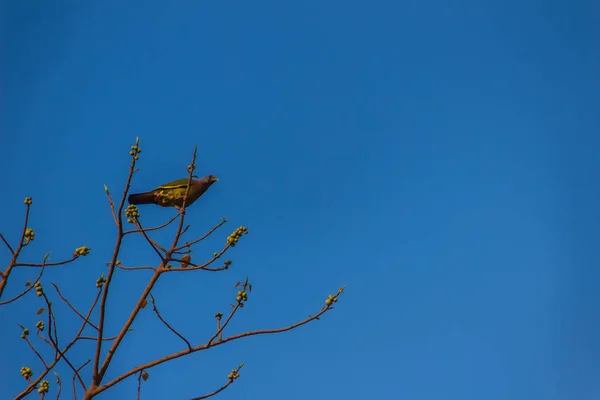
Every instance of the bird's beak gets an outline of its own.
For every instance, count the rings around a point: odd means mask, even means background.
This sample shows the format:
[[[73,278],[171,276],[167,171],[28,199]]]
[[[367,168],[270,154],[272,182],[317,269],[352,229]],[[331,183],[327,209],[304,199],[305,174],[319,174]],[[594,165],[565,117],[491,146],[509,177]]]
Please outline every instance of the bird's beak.
[[[213,177],[212,181],[214,182],[218,182],[220,180],[218,178],[214,177]]]

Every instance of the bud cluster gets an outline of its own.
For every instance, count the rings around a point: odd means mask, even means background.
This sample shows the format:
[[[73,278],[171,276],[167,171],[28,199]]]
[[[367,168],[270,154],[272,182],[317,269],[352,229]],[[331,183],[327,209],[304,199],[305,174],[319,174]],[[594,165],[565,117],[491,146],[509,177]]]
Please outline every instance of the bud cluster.
[[[37,391],[41,394],[42,393],[47,393],[49,389],[49,383],[47,380],[43,380],[40,384]]]
[[[234,370],[232,370],[230,374],[229,374],[227,378],[231,381],[235,380],[235,379],[239,378],[239,374],[238,371]]]
[[[131,146],[131,150],[129,154],[135,159],[133,160],[137,160],[139,159],[138,154],[140,154],[142,151],[137,144],[133,146]]]
[[[87,256],[89,253],[91,249],[86,246],[82,246],[75,249],[75,252],[73,253],[74,257],[83,256]]]
[[[36,291],[37,296],[42,296],[43,294],[43,288],[41,284],[42,283],[37,282],[34,286]]]
[[[20,370],[21,375],[27,380],[29,380],[32,376],[33,374],[31,368],[27,367],[22,367]]]
[[[129,223],[133,223],[135,218],[136,219],[140,217],[139,212],[137,206],[133,204],[130,204],[125,211],[125,214],[128,218],[127,222]]]
[[[228,244],[232,247],[234,247],[243,234],[248,234],[248,230],[245,226],[241,226],[233,232],[227,239]]]
[[[26,240],[27,238],[27,241],[31,241],[34,240],[35,236],[35,232],[30,228],[26,228],[24,236]]]

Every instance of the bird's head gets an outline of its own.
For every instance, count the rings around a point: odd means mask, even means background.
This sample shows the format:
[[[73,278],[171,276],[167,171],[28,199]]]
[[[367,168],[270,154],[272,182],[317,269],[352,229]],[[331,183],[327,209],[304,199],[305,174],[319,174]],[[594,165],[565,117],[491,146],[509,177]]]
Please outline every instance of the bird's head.
[[[208,181],[208,182],[213,183],[218,181],[218,177],[217,179],[214,175],[211,174],[206,177]]]

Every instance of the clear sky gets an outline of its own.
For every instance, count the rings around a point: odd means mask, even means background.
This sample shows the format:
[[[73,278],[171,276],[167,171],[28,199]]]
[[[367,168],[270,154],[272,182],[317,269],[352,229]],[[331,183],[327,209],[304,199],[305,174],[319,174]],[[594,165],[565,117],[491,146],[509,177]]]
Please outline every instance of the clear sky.
[[[94,297],[94,282],[105,269],[116,237],[103,186],[119,194],[126,178],[129,146],[140,136],[142,152],[132,189],[136,193],[185,176],[194,145],[198,145],[198,175],[215,174],[220,180],[187,212],[197,236],[226,216],[231,221],[193,255],[201,260],[221,248],[226,236],[242,224],[251,232],[231,251],[232,269],[223,273],[167,274],[153,292],[164,317],[197,344],[214,330],[213,313],[227,310],[235,295],[233,284],[248,275],[255,286],[248,303],[227,332],[284,326],[319,310],[328,294],[345,284],[347,288],[336,309],[314,323],[285,334],[248,338],[151,369],[141,399],[187,399],[215,390],[241,361],[246,363],[239,380],[217,399],[472,399],[600,399],[600,294],[598,151],[600,143],[600,2],[589,0],[421,1],[62,1],[3,1],[2,69],[0,229],[14,242],[21,226],[24,196],[33,196],[32,226],[37,234],[24,259],[37,262],[51,249],[53,261],[64,258],[85,243],[93,252],[75,264],[48,271],[44,283],[58,282],[67,296],[83,308]],[[19,336],[18,322],[33,328],[41,300],[32,293],[17,304],[0,309],[0,398],[9,398],[24,387],[20,366],[41,367]],[[146,308],[116,356],[108,376],[184,347]],[[140,294],[148,273],[119,271],[113,286],[107,334],[114,334]],[[156,263],[156,257],[141,238],[126,241],[121,259],[128,265]],[[142,220],[149,226],[166,220],[175,211],[143,205]],[[101,399],[134,399],[135,379],[120,384]],[[14,276],[8,291],[15,294],[35,271],[25,270]],[[77,320],[63,312],[65,342]],[[68,369],[60,368],[67,393],[71,391]],[[73,353],[79,363],[87,359],[84,345]],[[10,254],[2,247],[0,257],[6,264]],[[170,234],[155,235],[166,243]]]

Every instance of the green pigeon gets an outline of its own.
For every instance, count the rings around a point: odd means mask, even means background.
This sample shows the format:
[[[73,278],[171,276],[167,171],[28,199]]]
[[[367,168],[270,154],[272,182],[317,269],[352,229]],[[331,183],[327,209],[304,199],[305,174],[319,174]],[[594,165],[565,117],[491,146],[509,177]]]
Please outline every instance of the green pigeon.
[[[186,192],[189,178],[182,178],[160,186],[148,192],[129,195],[128,202],[135,205],[144,204],[155,204],[164,207],[174,207],[183,212],[182,206],[184,197]],[[213,175],[208,175],[201,179],[192,179],[190,186],[189,193],[185,203],[186,208],[200,198],[212,184],[219,180]]]

